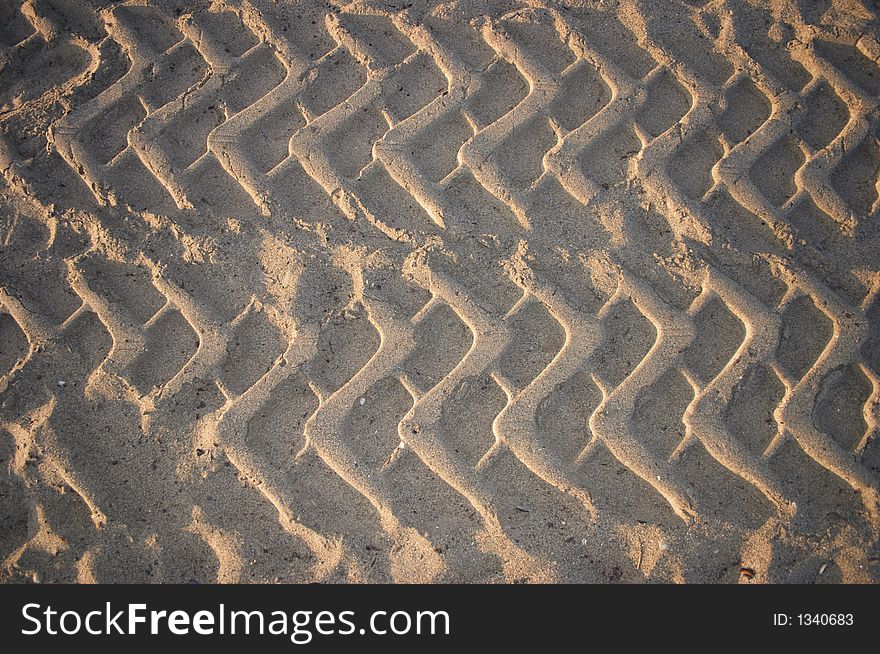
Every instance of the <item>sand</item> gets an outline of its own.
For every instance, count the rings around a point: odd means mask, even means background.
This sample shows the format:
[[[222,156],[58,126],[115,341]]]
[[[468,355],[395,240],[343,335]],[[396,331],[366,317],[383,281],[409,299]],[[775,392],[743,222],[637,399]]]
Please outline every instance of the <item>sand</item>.
[[[0,18],[0,573],[2,582],[875,582],[880,580],[880,259],[878,221],[880,15],[874,3],[842,0],[332,2],[268,0],[107,2],[12,0]]]

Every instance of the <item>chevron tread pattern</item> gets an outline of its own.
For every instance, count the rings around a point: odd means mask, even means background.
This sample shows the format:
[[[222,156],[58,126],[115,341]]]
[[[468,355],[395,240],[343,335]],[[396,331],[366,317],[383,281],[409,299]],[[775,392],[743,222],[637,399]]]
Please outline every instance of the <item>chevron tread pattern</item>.
[[[760,581],[812,581],[827,561],[837,582],[880,579],[880,256],[877,224],[880,217],[880,16],[870,3],[627,0],[614,9],[567,2],[417,3],[216,1],[183,10],[171,1],[80,4],[68,0],[8,2],[0,31],[0,149],[3,261],[0,265],[0,450],[4,467],[0,578],[62,581],[739,581],[743,565]]]

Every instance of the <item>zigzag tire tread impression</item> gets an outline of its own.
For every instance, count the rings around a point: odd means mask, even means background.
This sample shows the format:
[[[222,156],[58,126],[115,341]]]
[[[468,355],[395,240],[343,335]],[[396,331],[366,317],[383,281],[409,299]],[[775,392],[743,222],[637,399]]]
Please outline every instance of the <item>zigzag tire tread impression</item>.
[[[876,582],[880,577],[880,252],[878,248],[880,17],[872,3],[734,0],[582,2],[273,2],[258,0],[95,2],[12,0],[0,19],[0,376],[0,577],[4,581],[190,581],[519,582],[523,581]]]

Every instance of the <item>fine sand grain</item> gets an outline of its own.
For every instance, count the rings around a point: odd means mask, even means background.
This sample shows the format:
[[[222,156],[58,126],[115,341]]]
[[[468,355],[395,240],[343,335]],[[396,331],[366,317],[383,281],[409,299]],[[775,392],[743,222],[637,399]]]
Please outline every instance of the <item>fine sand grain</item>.
[[[75,0],[7,0],[0,21],[0,582],[101,582],[872,582],[880,580],[880,273],[878,175],[880,19],[876,3],[855,0],[287,1],[254,0],[94,2]]]

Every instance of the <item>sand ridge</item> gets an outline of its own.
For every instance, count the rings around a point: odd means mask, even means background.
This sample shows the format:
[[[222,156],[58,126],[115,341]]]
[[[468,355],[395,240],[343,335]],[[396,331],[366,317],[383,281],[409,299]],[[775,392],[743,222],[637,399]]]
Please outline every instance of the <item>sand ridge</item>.
[[[131,2],[90,6],[66,0],[28,0],[5,9],[0,76],[3,260],[0,269],[0,448],[7,475],[2,479],[3,581],[702,581],[877,581],[880,527],[878,198],[880,58],[876,8],[852,1],[500,2]]]

